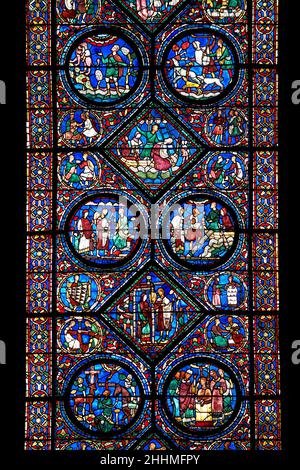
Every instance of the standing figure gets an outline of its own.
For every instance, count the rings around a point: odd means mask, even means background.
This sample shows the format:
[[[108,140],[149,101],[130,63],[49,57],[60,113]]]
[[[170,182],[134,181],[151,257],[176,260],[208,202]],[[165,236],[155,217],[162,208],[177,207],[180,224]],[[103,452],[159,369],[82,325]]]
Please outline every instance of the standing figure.
[[[212,417],[212,394],[210,389],[207,384],[207,380],[205,377],[201,377],[200,382],[201,387],[198,391],[196,399],[196,420],[195,425],[199,427],[207,427],[212,426],[213,422]]]
[[[126,215],[125,216],[125,211],[123,207],[122,206],[119,210],[119,217],[116,228],[116,232],[117,232],[113,239],[114,245],[114,249],[121,250],[128,248],[128,243],[130,248],[130,241],[128,241],[129,237],[128,219]]]
[[[143,147],[143,144],[141,138],[141,134],[140,132],[136,132],[132,139],[130,141],[130,148],[131,148],[134,160],[139,161],[139,155],[140,151]]]
[[[181,374],[178,370],[174,376],[169,385],[168,394],[169,392],[170,399],[172,403],[172,414],[177,421],[179,417],[180,419],[180,411],[179,392],[179,388],[181,376]]]
[[[128,66],[128,64],[124,62],[121,57],[118,53],[120,49],[120,45],[116,44],[111,48],[111,54],[109,54],[107,58],[103,57],[102,51],[98,55],[102,57],[102,63],[107,66],[105,79],[106,81],[107,95],[112,96],[111,83],[112,81],[115,87],[116,93],[120,98],[121,94],[119,87],[119,82],[123,74],[123,68]]]
[[[235,182],[240,183],[243,179],[244,175],[242,167],[239,161],[237,160],[236,155],[232,155],[232,162],[229,168],[227,169],[226,174],[231,184],[234,184]]]
[[[227,71],[231,79],[233,76],[233,69],[234,65],[232,57],[227,47],[224,43],[222,39],[219,39],[217,45],[218,43],[218,47],[215,54],[216,57],[220,66],[220,70],[219,73],[220,79],[223,75],[223,71]]]
[[[215,36],[214,35],[212,41],[209,45],[208,43],[203,56],[203,64],[204,66],[202,72],[203,76],[206,77],[207,75],[211,75],[211,77],[215,78],[215,74],[218,70],[214,59],[215,55],[216,54],[212,52],[215,46],[216,40]]]
[[[99,253],[103,250],[105,255],[108,252],[109,248],[109,224],[107,219],[108,211],[105,207],[100,215],[97,211],[94,217],[96,221],[97,248],[99,258],[102,255]]]
[[[82,44],[80,44],[76,49],[76,55],[75,59],[71,60],[71,64],[72,63],[76,66],[80,66],[81,62],[82,62],[83,58],[84,49]]]
[[[221,306],[221,291],[220,278],[218,277],[216,277],[213,282],[212,287],[212,305],[215,307],[220,308]]]
[[[86,75],[90,75],[91,71],[92,64],[92,60],[91,53],[88,47],[88,44],[86,43],[82,43],[82,58],[85,68],[84,72]]]
[[[217,207],[217,203],[216,202],[212,202],[211,204],[209,213],[207,214],[205,218],[206,224],[208,229],[213,231],[213,232],[221,230],[220,229],[220,211]]]
[[[229,114],[230,116],[229,121],[229,125],[228,129],[229,135],[228,142],[229,144],[233,143],[237,143],[240,137],[244,134],[243,125],[243,121],[237,110],[231,110]]]
[[[228,213],[227,214],[227,210],[224,206],[221,210],[220,215],[221,213],[221,223],[223,230],[228,231],[232,231],[233,229],[233,225],[230,217]]]
[[[213,123],[210,125],[213,127],[212,131],[212,135],[213,139],[216,143],[221,144],[223,140],[224,131],[226,120],[226,118],[224,117],[221,109],[219,109],[216,116],[213,119]]]
[[[166,297],[165,292],[163,288],[159,288],[157,292],[159,297],[155,299],[154,307],[157,312],[157,329],[160,333],[160,337],[158,341],[163,341],[163,340],[167,341],[170,332],[172,328],[172,315],[173,311],[172,306],[172,302]]]
[[[105,389],[101,397],[97,399],[97,407],[100,413],[95,419],[98,429],[104,433],[112,431],[115,425],[112,412],[114,406],[111,396],[110,398],[111,393],[109,389]]]
[[[183,228],[184,220],[184,208],[180,207],[176,216],[174,216],[171,222],[171,231],[173,231],[172,235],[175,241],[175,252],[181,255],[184,251],[184,232]]]
[[[141,299],[141,300],[138,305],[139,316],[138,331],[138,335],[139,339],[146,342],[150,342],[151,341],[152,329],[152,320],[151,309],[147,299],[147,294],[142,294]]]
[[[180,416],[185,424],[194,420],[195,418],[194,413],[195,415],[195,398],[194,394],[195,390],[195,384],[191,379],[193,375],[192,370],[187,370],[184,374],[179,386],[179,398],[180,412]]]
[[[93,251],[92,236],[93,231],[91,222],[88,220],[89,210],[85,210],[84,209],[82,218],[80,218],[77,225],[77,229],[80,235],[79,248],[79,253],[87,253],[91,251],[92,252]]]
[[[159,127],[157,124],[153,124],[151,130],[145,131],[144,131],[139,127],[137,127],[137,131],[143,136],[146,138],[146,144],[143,146],[142,151],[140,155],[140,158],[145,160],[149,163],[153,158],[153,156],[155,152],[153,150],[155,145],[163,140],[161,135],[159,131]],[[143,124],[143,121],[140,123]]]

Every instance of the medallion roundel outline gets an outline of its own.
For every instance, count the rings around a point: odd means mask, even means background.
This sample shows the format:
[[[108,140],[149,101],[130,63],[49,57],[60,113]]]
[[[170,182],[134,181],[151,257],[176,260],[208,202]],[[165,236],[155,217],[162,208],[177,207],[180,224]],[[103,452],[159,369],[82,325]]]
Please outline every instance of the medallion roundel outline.
[[[103,26],[94,27],[90,30],[77,36],[75,40],[69,45],[65,55],[64,64],[64,72],[67,84],[71,91],[82,103],[91,105],[93,109],[111,109],[121,104],[125,105],[130,102],[138,92],[143,83],[143,78],[145,75],[144,58],[147,56],[143,46],[137,37],[132,32],[125,29],[112,26],[107,27]],[[122,41],[127,45],[127,51],[132,52],[135,54],[137,65],[130,67],[135,71],[136,75],[133,85],[131,83],[128,92],[128,86],[126,83],[126,93],[122,96],[115,99],[102,100],[103,102],[88,98],[77,89],[71,76],[70,71],[71,58],[77,48],[83,44],[85,40],[91,39],[97,36],[109,36]],[[91,68],[96,68],[95,72],[99,69],[101,71],[97,64],[95,65],[90,65]],[[111,91],[111,85],[115,86],[113,81],[109,78],[110,89]],[[102,73],[102,80],[107,82]],[[108,64],[105,68],[109,69]]]
[[[78,215],[81,211],[83,219],[85,210],[83,209],[85,204],[92,203],[96,208],[95,213],[100,212],[104,213],[104,209],[108,207],[113,207],[113,202],[119,210],[126,207],[129,211],[133,208],[136,212],[136,216],[141,226],[137,231],[143,234],[148,233],[148,218],[146,211],[134,197],[128,194],[125,196],[111,190],[101,192],[97,191],[76,201],[76,203],[67,214],[64,225],[64,239],[69,249],[75,258],[79,260],[83,265],[100,269],[104,271],[115,269],[125,266],[135,260],[138,255],[142,253],[147,243],[147,239],[137,235],[134,247],[122,258],[121,249],[115,251],[115,256],[120,255],[120,260],[116,260],[112,262],[100,262],[111,252],[113,247],[109,248],[105,247],[101,248],[95,244],[96,254],[90,256],[90,259],[82,255],[71,240],[71,235],[74,231],[73,222],[78,219]],[[129,233],[134,240],[134,221]],[[99,202],[97,205],[94,201],[107,199],[109,202]],[[115,234],[120,233],[115,226]],[[114,239],[107,237],[108,242]],[[122,200],[119,205],[117,200]],[[136,218],[132,216],[132,222]],[[80,231],[84,234],[84,228]],[[123,241],[119,239],[119,245]],[[92,233],[92,228],[88,230]],[[104,255],[99,255],[104,251]],[[103,231],[103,222],[101,225]],[[105,250],[108,253],[105,255]]]
[[[72,424],[85,433],[95,437],[101,437],[110,438],[120,436],[133,427],[142,415],[145,405],[144,390],[141,378],[136,370],[131,366],[119,359],[102,357],[88,361],[81,365],[73,374],[70,378],[64,392],[63,400],[66,413]],[[82,373],[88,376],[88,370],[95,371],[95,366],[98,365],[105,371],[104,365],[111,368],[112,372],[120,370],[128,375],[125,377],[131,376],[135,383],[139,393],[132,398],[138,399],[135,413],[129,421],[127,415],[127,420],[128,422],[118,429],[103,431],[99,429],[95,430],[88,428],[88,422],[86,426],[76,417],[76,413],[73,408],[76,406],[75,401],[73,406],[70,402],[75,383]],[[93,409],[93,402],[98,399],[99,401],[101,395],[94,395],[84,400],[78,400],[79,404],[87,402],[89,406]],[[114,398],[116,411],[122,411],[116,408],[118,400],[124,400],[122,389],[118,395],[113,395],[112,398]],[[93,387],[97,389],[97,385],[103,388],[103,383],[99,383],[93,384],[98,380],[93,378],[92,381]],[[113,386],[117,387],[114,382],[110,388]],[[94,372],[89,375],[93,376]],[[119,425],[118,420],[116,425]],[[105,382],[105,388],[107,385]]]
[[[64,155],[60,155],[58,158],[58,179],[63,185],[71,189],[86,190],[94,189],[96,186],[98,181],[101,181],[102,171],[100,161],[101,157],[99,153],[95,152],[86,151],[79,149],[76,151],[70,152]],[[81,167],[80,175],[72,171],[76,162]]]
[[[226,364],[222,361],[213,357],[203,355],[203,356],[184,358],[176,363],[167,374],[162,387],[162,396],[161,403],[163,411],[168,419],[174,426],[174,427],[188,435],[195,437],[201,437],[219,435],[231,426],[237,418],[241,412],[243,399],[242,398],[242,388],[240,382],[241,379],[237,377],[235,372]],[[213,366],[227,373],[234,387],[236,394],[234,395],[235,401],[235,406],[227,420],[222,424],[214,429],[208,429],[204,427],[200,427],[196,429],[192,429],[178,421],[172,414],[167,400],[171,401],[171,396],[168,392],[170,384],[176,373],[178,373],[184,370],[184,368],[191,368],[194,366],[192,365],[200,367]]]
[[[161,216],[160,221],[160,242],[163,247],[170,258],[179,265],[189,269],[191,271],[210,271],[215,268],[224,265],[233,255],[238,247],[240,238],[240,231],[238,217],[234,209],[226,202],[215,194],[209,194],[202,192],[198,192],[194,194],[184,195],[172,200],[172,204],[167,207]],[[210,203],[215,203],[219,204],[226,209],[228,215],[230,216],[232,223],[233,240],[231,245],[220,258],[210,262],[210,258],[199,258],[199,261],[193,261],[186,256],[184,259],[178,255],[172,246],[171,241],[171,234],[168,238],[162,235],[168,233],[168,227],[171,220],[172,207],[182,207],[186,202],[191,202],[192,199],[192,203],[204,201]],[[188,231],[184,229],[184,234]],[[232,232],[228,232],[229,235]]]
[[[207,304],[212,309],[217,312],[219,310],[231,310],[231,311],[239,309],[248,301],[248,289],[244,279],[236,272],[226,271],[220,271],[212,276],[206,285],[204,294]],[[233,285],[235,293],[231,290],[232,292],[228,291],[227,300],[225,306],[223,303],[223,297],[222,290],[220,294],[215,300],[213,293],[214,289],[214,285],[218,286],[222,277],[229,285]],[[230,298],[230,305],[229,302],[229,296]]]
[[[60,325],[57,335],[58,345],[64,353],[77,354],[90,354],[94,353],[102,348],[103,336],[103,331],[101,325],[95,318],[89,317],[81,317],[73,316]],[[78,333],[77,339],[70,335],[71,328]],[[80,341],[79,338],[79,331],[80,333]]]
[[[169,92],[180,101],[196,107],[201,107],[217,103],[221,101],[232,92],[238,83],[240,74],[239,67],[239,55],[234,44],[222,30],[198,26],[200,27],[188,28],[183,30],[173,37],[166,45],[161,59],[162,69],[162,76],[164,84]],[[200,35],[198,37],[210,35],[212,39],[214,36],[217,41],[221,39],[228,49],[233,60],[233,75],[228,85],[220,92],[215,96],[206,98],[198,99],[183,95],[183,94],[175,89],[167,75],[167,65],[172,48],[181,40],[190,35]],[[205,81],[202,81],[202,87]],[[204,86],[210,86],[209,84]]]
[[[58,284],[58,290],[59,300],[63,307],[68,312],[76,312],[78,314],[91,311],[96,307],[100,299],[101,288],[99,279],[92,273],[88,272],[88,273],[83,272],[81,273],[70,273],[62,278]],[[77,300],[74,302],[68,299],[68,290],[72,288],[73,287],[76,297],[77,295],[75,291],[80,295],[80,301]]]

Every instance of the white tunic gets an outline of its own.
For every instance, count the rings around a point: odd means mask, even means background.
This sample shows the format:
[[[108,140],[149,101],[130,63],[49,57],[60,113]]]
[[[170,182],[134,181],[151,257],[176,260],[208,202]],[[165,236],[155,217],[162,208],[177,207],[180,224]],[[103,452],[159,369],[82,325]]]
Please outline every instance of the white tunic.
[[[83,232],[83,228],[81,218],[78,222],[78,226],[77,227],[80,234],[81,235],[79,245],[79,253],[83,253],[89,251],[90,249],[90,240],[86,238],[84,233]]]
[[[94,128],[90,119],[89,118],[85,120],[84,129],[83,134],[87,137],[91,138],[96,136],[97,135],[97,131]]]

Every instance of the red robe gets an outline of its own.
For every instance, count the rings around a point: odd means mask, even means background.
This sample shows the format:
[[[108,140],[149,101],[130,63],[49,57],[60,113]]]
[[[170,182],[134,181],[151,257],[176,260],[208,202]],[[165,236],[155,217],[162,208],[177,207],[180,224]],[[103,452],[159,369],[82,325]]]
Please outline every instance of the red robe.
[[[179,393],[180,411],[181,415],[186,412],[187,408],[194,408],[195,401],[195,397],[193,396],[192,389],[192,382],[186,382],[182,381],[179,388]]]
[[[64,0],[61,0],[61,2],[60,6],[62,10],[61,16],[65,19],[74,19],[76,16],[76,11],[72,9],[73,10],[69,10],[66,8]]]
[[[171,168],[171,164],[169,160],[167,159],[161,158],[160,153],[160,148],[161,148],[160,144],[155,144],[152,151],[152,157],[154,161],[154,166],[156,170],[162,171],[166,171],[170,169]]]
[[[90,240],[90,244],[89,248],[92,252],[93,248],[94,250],[93,243],[92,235],[93,231],[92,226],[90,222],[87,218],[82,218],[81,221],[82,227],[82,231],[86,239]]]

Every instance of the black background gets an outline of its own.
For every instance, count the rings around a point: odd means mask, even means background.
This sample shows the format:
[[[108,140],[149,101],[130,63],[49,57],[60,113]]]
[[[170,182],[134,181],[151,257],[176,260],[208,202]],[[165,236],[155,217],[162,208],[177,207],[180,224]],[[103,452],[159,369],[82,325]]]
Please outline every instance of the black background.
[[[63,453],[23,453],[24,420],[25,320],[24,314],[25,280],[25,183],[26,179],[25,162],[25,26],[25,0],[2,1],[0,13],[0,79],[5,81],[7,86],[7,104],[0,106],[0,186],[1,190],[0,223],[1,242],[0,249],[0,339],[7,343],[7,366],[0,365],[0,464],[7,467],[11,461],[21,468],[26,463],[52,464],[57,460],[63,463],[99,465],[99,454],[87,453],[79,455],[75,452]],[[299,0],[280,0],[280,77],[280,166],[279,170],[280,186],[280,223],[281,319],[280,323],[282,367],[281,376],[283,403],[283,451],[279,453],[266,451],[254,454],[234,452],[226,453],[218,452],[201,454],[200,465],[224,466],[252,461],[253,466],[260,462],[266,466],[274,463],[299,465],[298,450],[300,443],[300,397],[299,386],[300,366],[291,364],[292,342],[300,338],[300,281],[299,271],[300,263],[299,244],[300,156],[300,106],[293,105],[291,99],[293,80],[300,80],[300,4]]]

